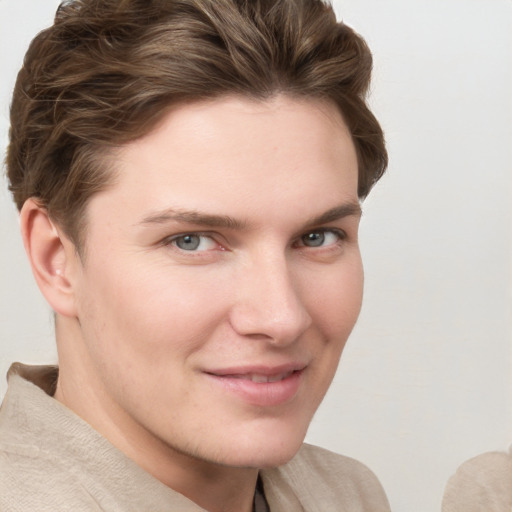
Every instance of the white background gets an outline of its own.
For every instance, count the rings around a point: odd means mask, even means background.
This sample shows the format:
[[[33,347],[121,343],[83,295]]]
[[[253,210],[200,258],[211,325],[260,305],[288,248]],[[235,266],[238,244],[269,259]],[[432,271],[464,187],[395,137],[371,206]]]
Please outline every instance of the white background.
[[[372,104],[386,131],[390,156],[390,170],[365,203],[362,230],[362,247],[366,270],[365,302],[360,320],[345,351],[339,373],[309,432],[309,441],[362,460],[377,473],[387,492],[394,512],[430,512],[439,510],[445,482],[463,460],[485,451],[507,449],[512,440],[512,0],[341,0],[334,2],[338,15],[364,35],[376,56]],[[4,374],[12,360],[34,363],[55,362],[51,314],[32,281],[19,238],[16,215],[3,180],[0,195],[0,374]],[[58,0],[0,0],[0,139],[3,159],[7,137],[9,96],[28,41],[51,21]],[[2,377],[0,396],[6,391]]]

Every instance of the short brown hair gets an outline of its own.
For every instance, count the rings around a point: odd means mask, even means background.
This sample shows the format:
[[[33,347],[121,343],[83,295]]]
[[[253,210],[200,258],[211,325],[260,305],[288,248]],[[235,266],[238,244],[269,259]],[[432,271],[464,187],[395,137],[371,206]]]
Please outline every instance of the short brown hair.
[[[387,158],[382,130],[366,103],[372,65],[371,54],[364,40],[345,24],[337,22],[332,7],[321,0],[66,0],[57,9],[54,25],[43,31],[32,41],[17,79],[11,109],[10,142],[7,153],[7,168],[10,188],[19,209],[29,197],[35,197],[78,247],[86,203],[91,195],[107,186],[113,178],[104,158],[109,149],[134,140],[150,131],[172,105],[232,94],[264,99],[279,93],[330,100],[338,106],[352,134],[359,160],[358,194],[363,199],[385,171]]]

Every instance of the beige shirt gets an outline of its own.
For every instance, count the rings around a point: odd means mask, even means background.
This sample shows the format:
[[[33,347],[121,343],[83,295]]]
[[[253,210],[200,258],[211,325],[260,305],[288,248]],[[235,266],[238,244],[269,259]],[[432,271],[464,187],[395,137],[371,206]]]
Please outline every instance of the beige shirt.
[[[463,463],[449,480],[446,486],[442,504],[442,512],[512,512],[512,447],[510,452],[490,452],[479,455]]]
[[[50,367],[28,367],[16,364],[10,370],[8,390],[0,411],[0,511],[7,512],[107,511],[112,512],[205,512],[202,508],[156,479],[137,465],[74,413],[51,397],[57,377],[57,369]],[[390,512],[388,501],[378,481],[372,472],[359,462],[310,445],[303,445],[298,454],[285,466],[261,471],[264,491],[272,512]]]

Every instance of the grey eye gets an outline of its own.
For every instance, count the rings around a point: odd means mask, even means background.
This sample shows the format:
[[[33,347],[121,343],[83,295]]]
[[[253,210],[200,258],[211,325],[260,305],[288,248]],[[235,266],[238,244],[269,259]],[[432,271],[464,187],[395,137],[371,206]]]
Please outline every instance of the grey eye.
[[[178,248],[187,251],[192,251],[196,250],[199,246],[201,242],[201,237],[197,235],[185,235],[175,238],[174,242]]]
[[[325,233],[323,232],[313,232],[302,236],[301,239],[302,243],[306,246],[311,247],[316,247],[321,246],[324,244],[325,240]]]

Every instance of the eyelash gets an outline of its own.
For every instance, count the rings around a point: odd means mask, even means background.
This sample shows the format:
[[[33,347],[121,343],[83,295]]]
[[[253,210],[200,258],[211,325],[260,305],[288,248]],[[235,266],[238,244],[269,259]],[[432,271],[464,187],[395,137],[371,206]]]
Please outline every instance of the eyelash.
[[[346,232],[340,229],[330,228],[319,228],[307,232],[299,237],[298,242],[299,243],[298,247],[303,248],[308,248],[313,249],[319,248],[328,249],[334,246],[339,246],[347,237]],[[327,234],[334,234],[337,238],[336,242],[332,244],[326,246],[322,245],[318,246],[309,246],[302,243],[305,237],[309,235],[324,235]]]
[[[225,250],[223,246],[217,241],[215,237],[212,233],[202,232],[188,232],[180,234],[174,235],[163,240],[162,244],[166,246],[171,246],[183,253],[193,254],[194,252],[201,253],[208,252],[207,250],[205,251],[185,250],[177,246],[176,243],[178,240],[183,239],[187,237],[194,237],[207,238],[217,245],[222,249],[219,250]]]
[[[292,245],[294,247],[303,250],[309,249],[314,250],[318,250],[322,249],[327,250],[335,246],[339,246],[347,237],[346,232],[340,229],[330,228],[319,228],[307,232],[300,236]],[[210,251],[208,249],[200,251],[192,250],[187,250],[179,247],[175,244],[179,240],[188,237],[193,237],[208,238],[222,250],[226,249],[217,240],[213,233],[205,232],[187,232],[180,234],[174,235],[163,240],[162,245],[167,246],[171,246],[182,253],[195,254],[193,253],[200,254]],[[315,246],[313,245],[309,246],[304,243],[304,238],[310,235],[324,235],[327,234],[333,234],[338,238],[335,242],[326,246],[322,245]]]

